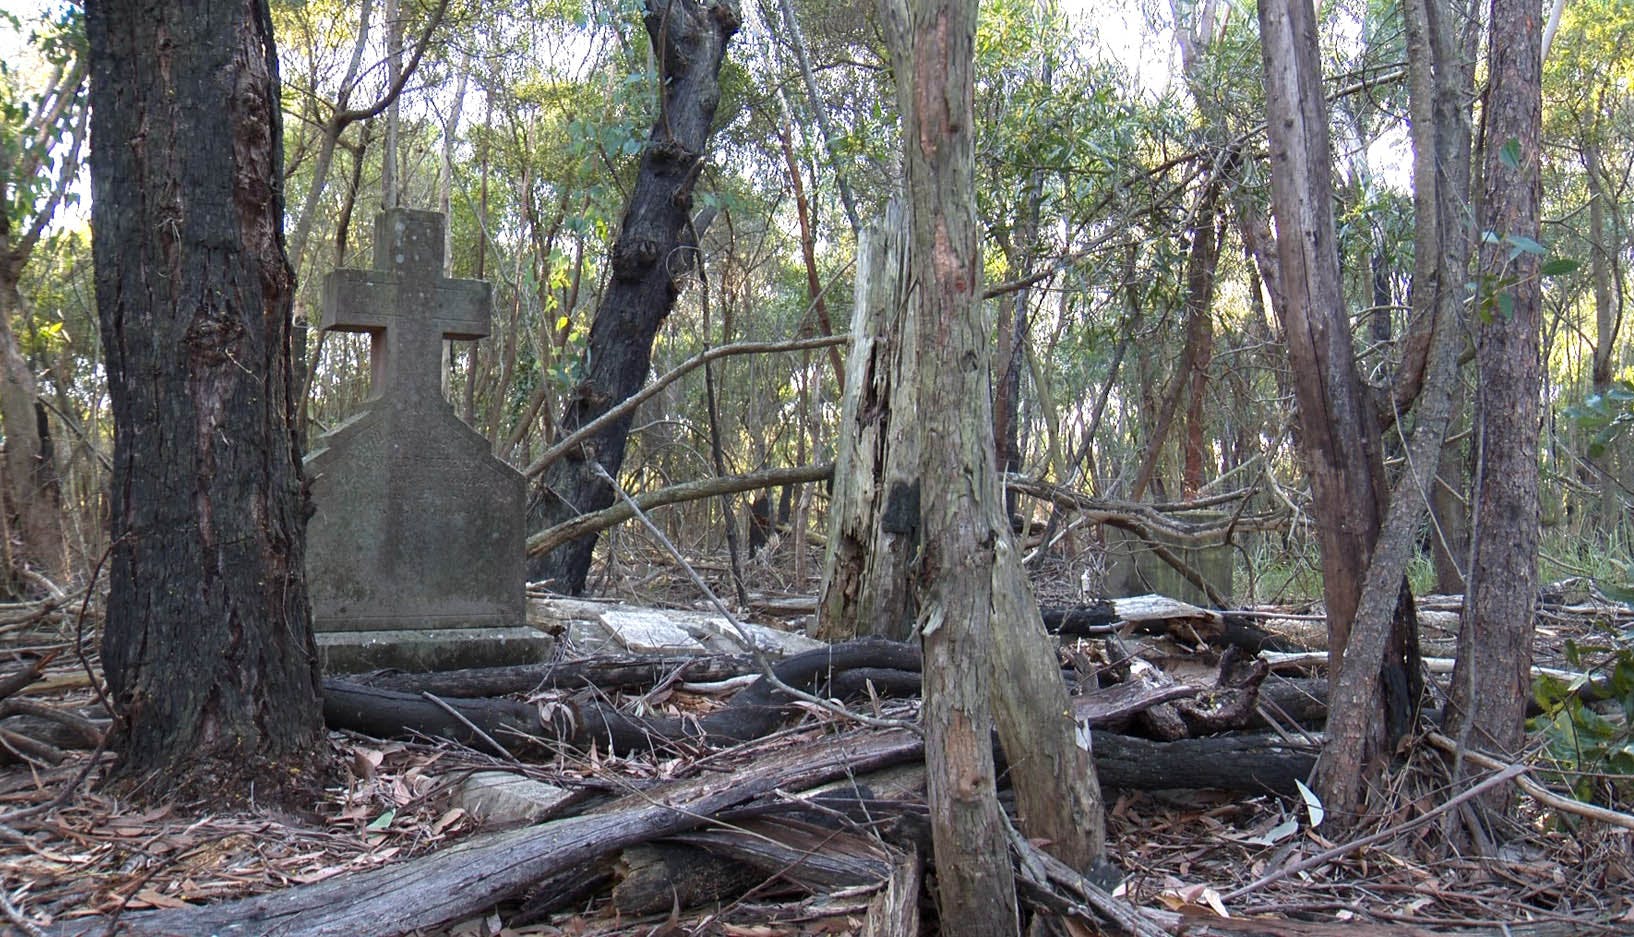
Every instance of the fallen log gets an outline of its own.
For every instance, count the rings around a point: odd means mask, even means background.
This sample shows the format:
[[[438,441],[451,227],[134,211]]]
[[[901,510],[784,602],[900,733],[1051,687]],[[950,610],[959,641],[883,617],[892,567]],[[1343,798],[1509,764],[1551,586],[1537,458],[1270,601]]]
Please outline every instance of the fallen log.
[[[835,735],[766,755],[733,774],[712,773],[640,792],[593,813],[477,838],[410,861],[241,900],[199,907],[125,914],[118,919],[118,933],[132,937],[169,937],[176,934],[278,934],[282,937],[354,937],[360,933],[383,937],[427,930],[476,915],[503,901],[519,896],[540,880],[583,866],[624,847],[703,827],[723,811],[780,792],[797,792],[856,773],[864,773],[922,757],[922,740],[907,730],[867,730]],[[109,931],[109,921],[87,917],[57,922],[44,932],[63,937],[89,937]]]
[[[622,916],[640,916],[670,911],[672,907],[685,908],[716,904],[739,896],[765,880],[765,876],[749,866],[715,858],[698,847],[667,842],[641,844],[625,849],[614,866],[615,885],[612,890],[612,905]]]
[[[1147,790],[1170,788],[1211,788],[1250,793],[1275,793],[1289,797],[1297,793],[1296,781],[1304,782],[1314,766],[1318,747],[1292,742],[1273,734],[1238,734],[1209,738],[1158,742],[1097,730],[1092,733],[1094,763],[1102,787]]]
[[[661,657],[655,658],[607,657],[548,663],[424,673],[396,672],[337,676],[342,680],[371,687],[414,693],[429,692],[442,697],[485,697],[534,692],[544,689],[571,689],[594,688],[609,692],[657,685],[664,681],[705,682],[717,681],[754,672],[753,659],[739,655],[715,655],[703,657]]]
[[[789,714],[792,700],[764,676],[734,696],[725,708],[699,718],[630,715],[598,699],[568,699],[537,705],[502,699],[450,699],[382,689],[333,678],[325,679],[323,689],[325,722],[333,728],[347,729],[382,738],[414,734],[445,738],[489,751],[495,743],[517,755],[537,756],[562,743],[584,750],[592,745],[621,753],[648,750],[688,740],[749,741],[769,733]],[[884,673],[897,675],[892,685],[902,685],[901,674],[919,670],[917,647],[879,638],[862,638],[795,655],[776,664],[772,672],[783,684],[802,689],[832,692],[831,678],[859,668],[883,668],[875,673],[884,683]]]

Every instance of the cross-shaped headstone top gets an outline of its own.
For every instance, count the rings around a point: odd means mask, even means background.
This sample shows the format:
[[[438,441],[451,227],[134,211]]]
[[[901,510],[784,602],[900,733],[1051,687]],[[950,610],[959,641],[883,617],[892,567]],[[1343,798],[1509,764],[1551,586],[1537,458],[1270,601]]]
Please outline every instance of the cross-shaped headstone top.
[[[340,269],[329,274],[324,285],[322,328],[342,331],[365,332],[372,336],[372,394],[407,400],[441,398],[441,343],[442,339],[474,340],[488,335],[492,291],[488,282],[444,278],[444,217],[440,213],[394,208],[381,213],[376,220],[374,270]]]

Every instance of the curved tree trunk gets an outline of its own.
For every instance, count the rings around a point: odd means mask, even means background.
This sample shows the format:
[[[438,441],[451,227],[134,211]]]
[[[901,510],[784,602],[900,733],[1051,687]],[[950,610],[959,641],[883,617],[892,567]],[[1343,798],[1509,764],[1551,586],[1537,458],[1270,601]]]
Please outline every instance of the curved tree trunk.
[[[164,779],[142,790],[146,796],[301,802],[320,781],[323,746],[318,667],[304,577],[304,504],[290,343],[293,281],[282,238],[283,202],[277,62],[266,1],[196,6],[151,1],[86,4],[91,56],[93,235],[97,301],[115,427],[109,605],[102,648],[104,668],[123,727],[116,742],[119,774],[131,780]]]
[[[1331,194],[1331,156],[1317,40],[1317,21],[1312,0],[1265,0],[1258,6],[1266,84],[1273,209],[1277,224],[1277,255],[1283,293],[1277,307],[1287,344],[1299,417],[1299,440],[1312,488],[1313,512],[1319,520],[1324,599],[1327,605],[1329,654],[1350,693],[1334,700],[1334,718],[1349,729],[1332,733],[1318,773],[1318,790],[1329,810],[1342,815],[1356,811],[1363,780],[1379,769],[1416,707],[1416,647],[1410,596],[1402,575],[1418,498],[1391,513],[1390,539],[1380,543],[1390,499],[1384,480],[1380,427],[1355,366],[1349,318],[1342,298]],[[1420,456],[1432,468],[1445,426],[1445,413],[1436,427],[1424,431],[1435,447]]]
[[[691,228],[692,189],[699,174],[720,93],[718,77],[728,41],[740,26],[736,12],[726,3],[691,0],[647,0],[645,21],[657,62],[661,102],[610,260],[611,275],[589,332],[584,377],[566,406],[558,431],[565,436],[634,394],[646,381],[655,333],[673,307],[682,280],[696,264],[696,235]],[[611,505],[614,493],[591,469],[596,462],[614,477],[621,467],[632,417],[626,416],[612,422],[545,470],[530,509],[530,529],[541,530]],[[529,580],[547,580],[555,590],[578,594],[584,587],[597,537],[591,534],[529,561]]]

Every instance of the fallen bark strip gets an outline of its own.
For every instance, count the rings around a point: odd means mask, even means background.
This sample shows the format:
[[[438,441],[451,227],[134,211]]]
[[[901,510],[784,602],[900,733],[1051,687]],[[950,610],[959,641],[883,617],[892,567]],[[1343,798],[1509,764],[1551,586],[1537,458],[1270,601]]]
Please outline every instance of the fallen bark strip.
[[[922,740],[907,730],[863,730],[830,737],[768,755],[731,774],[710,774],[632,795],[599,812],[485,836],[409,861],[247,899],[194,908],[123,914],[116,933],[133,937],[170,937],[177,934],[259,935],[276,933],[282,937],[385,937],[430,929],[475,915],[528,890],[534,883],[627,846],[703,827],[720,812],[781,790],[796,792],[851,774],[875,770],[922,757]],[[63,937],[89,937],[107,932],[108,922],[98,917],[60,921],[45,932]]]

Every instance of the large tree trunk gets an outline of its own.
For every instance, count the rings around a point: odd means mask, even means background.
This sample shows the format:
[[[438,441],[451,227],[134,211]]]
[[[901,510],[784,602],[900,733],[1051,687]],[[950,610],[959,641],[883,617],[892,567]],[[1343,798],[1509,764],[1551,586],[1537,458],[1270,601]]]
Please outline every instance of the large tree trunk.
[[[661,101],[610,261],[611,275],[591,326],[585,360],[585,375],[566,406],[558,432],[569,434],[634,394],[648,377],[653,337],[673,306],[683,278],[692,270],[698,245],[691,224],[692,191],[700,170],[720,92],[718,76],[728,42],[740,24],[734,9],[726,3],[691,0],[647,0],[645,22],[656,57]],[[610,486],[595,475],[594,462],[615,476],[622,466],[631,416],[617,419],[545,470],[530,510],[530,529],[540,530],[610,505],[614,496]],[[529,561],[529,579],[546,580],[557,590],[577,594],[583,590],[597,537],[589,535]]]
[[[93,238],[97,302],[115,427],[109,603],[102,648],[103,665],[123,727],[117,738],[118,773],[131,781],[162,777],[145,795],[249,799],[299,802],[319,781],[323,747],[318,668],[304,577],[304,509],[290,347],[293,280],[282,238],[283,201],[277,61],[267,3],[179,5],[152,1],[86,4],[91,57]]]
[[[973,67],[977,0],[881,0],[902,118],[909,214],[909,264],[918,279],[910,294],[917,388],[914,422],[895,424],[893,434],[917,433],[920,466],[918,608],[915,624],[923,643],[927,777],[942,929],[945,934],[997,935],[1017,932],[1017,907],[1003,821],[995,796],[994,765],[988,736],[995,723],[1011,765],[1023,833],[1049,841],[1052,853],[1084,872],[1102,849],[1101,804],[1087,752],[1077,744],[1057,666],[1011,540],[995,462],[991,400],[992,326],[978,300],[981,272],[974,186]]]
[[[1541,295],[1538,257],[1525,247],[1539,236],[1541,136],[1540,17],[1536,7],[1516,0],[1492,0],[1488,69],[1490,84],[1483,119],[1484,152],[1480,228],[1497,236],[1483,239],[1478,268],[1477,387],[1477,440],[1474,547],[1448,712],[1448,734],[1471,746],[1504,756],[1518,752],[1523,736],[1522,722],[1528,691],[1537,578],[1539,397],[1541,376],[1539,340]],[[1499,792],[1485,800],[1490,805],[1503,805],[1506,794]]]

